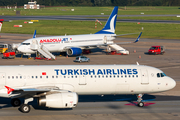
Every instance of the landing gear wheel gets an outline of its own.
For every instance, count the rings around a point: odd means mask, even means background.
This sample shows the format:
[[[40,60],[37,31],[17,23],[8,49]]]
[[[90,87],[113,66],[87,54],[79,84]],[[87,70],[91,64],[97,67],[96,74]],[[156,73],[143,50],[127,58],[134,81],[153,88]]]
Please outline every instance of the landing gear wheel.
[[[139,107],[143,107],[144,105],[144,103],[143,102],[139,102],[138,105]]]
[[[20,106],[21,105],[21,101],[17,98],[15,98],[11,100],[11,105],[14,107]]]
[[[20,111],[24,113],[29,113],[31,108],[30,107],[28,104],[22,104],[20,107]]]

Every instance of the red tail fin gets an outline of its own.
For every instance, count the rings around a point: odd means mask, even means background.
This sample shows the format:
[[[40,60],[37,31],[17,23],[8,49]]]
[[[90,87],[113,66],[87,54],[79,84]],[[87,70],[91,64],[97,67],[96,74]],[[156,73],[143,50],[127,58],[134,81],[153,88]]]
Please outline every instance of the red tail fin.
[[[4,19],[0,19],[0,32],[1,30]]]
[[[13,91],[15,90],[7,86],[5,86],[7,89],[7,94],[9,94]]]

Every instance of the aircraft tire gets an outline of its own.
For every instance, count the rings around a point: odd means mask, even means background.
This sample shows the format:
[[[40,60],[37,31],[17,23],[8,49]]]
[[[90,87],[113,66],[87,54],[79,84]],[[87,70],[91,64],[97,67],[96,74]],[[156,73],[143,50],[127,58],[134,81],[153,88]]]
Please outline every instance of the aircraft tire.
[[[139,102],[138,105],[139,107],[143,107],[144,105],[144,103],[143,102]]]
[[[20,111],[24,113],[29,113],[31,108],[30,107],[28,104],[22,104],[20,107]]]
[[[21,105],[21,101],[17,98],[15,98],[11,100],[11,105],[14,107],[20,106]]]

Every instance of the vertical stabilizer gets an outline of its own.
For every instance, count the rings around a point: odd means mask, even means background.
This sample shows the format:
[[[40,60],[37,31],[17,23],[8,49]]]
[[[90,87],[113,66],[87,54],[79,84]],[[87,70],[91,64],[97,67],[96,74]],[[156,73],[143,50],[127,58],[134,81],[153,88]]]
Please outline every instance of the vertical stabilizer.
[[[115,34],[116,21],[118,12],[118,6],[114,7],[114,8],[108,20],[107,20],[106,24],[103,29],[99,31],[96,33],[94,34]]]
[[[0,19],[0,32],[1,30],[4,19]]]
[[[36,38],[36,31],[35,29],[33,36],[33,38]]]

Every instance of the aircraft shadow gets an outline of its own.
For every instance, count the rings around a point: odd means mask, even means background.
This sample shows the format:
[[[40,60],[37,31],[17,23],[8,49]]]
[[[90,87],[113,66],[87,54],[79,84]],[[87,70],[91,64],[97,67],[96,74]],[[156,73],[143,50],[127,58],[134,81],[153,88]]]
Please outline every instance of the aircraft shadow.
[[[137,96],[135,95],[106,95],[102,96],[98,95],[79,95],[79,102],[111,102],[116,101],[118,102],[123,101],[127,101],[131,104],[135,104],[133,105],[136,106]],[[143,97],[143,102],[156,101],[178,101],[180,100],[180,96],[171,96],[157,95],[153,96],[155,95],[144,94]],[[38,106],[37,99],[33,99],[35,100],[29,103],[29,105],[31,105],[34,109],[45,110],[57,111],[58,110],[63,111],[72,110],[72,108],[68,109],[51,108],[44,107]],[[0,106],[0,109],[11,107],[12,107],[10,103],[11,99],[9,98],[4,98],[0,97],[0,105],[3,104],[4,104],[4,106]],[[24,99],[20,99],[23,104]],[[115,107],[114,105],[114,109],[118,109]]]

